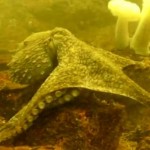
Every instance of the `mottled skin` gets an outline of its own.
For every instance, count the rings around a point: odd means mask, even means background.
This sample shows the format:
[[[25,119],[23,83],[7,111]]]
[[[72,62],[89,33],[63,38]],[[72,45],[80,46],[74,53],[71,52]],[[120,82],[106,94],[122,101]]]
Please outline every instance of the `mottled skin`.
[[[83,90],[95,92],[102,92],[115,94],[124,96],[132,99],[138,102],[143,104],[148,105],[150,101],[150,93],[149,93],[143,89],[128,77],[122,70],[125,67],[132,64],[140,64],[140,63],[121,57],[106,51],[102,49],[98,49],[91,46],[79,40],[72,34],[68,30],[61,28],[56,28],[51,31],[44,32],[40,34],[32,36],[26,39],[25,42],[28,40],[28,43],[21,43],[23,44],[13,58],[9,65],[12,76],[16,82],[31,84],[35,82],[40,79],[42,80],[46,79],[30,101],[29,103],[14,116],[3,126],[0,129],[0,142],[1,142],[18,134],[25,130],[31,125],[33,120],[37,118],[39,113],[49,105],[50,108],[72,100],[73,98],[78,96]],[[36,71],[37,65],[41,66]],[[40,73],[43,71],[47,72],[44,74]],[[47,61],[42,62],[45,58]],[[43,69],[42,64],[45,64]],[[31,63],[34,61],[36,63]]]
[[[53,47],[53,49],[50,49],[50,41],[51,39],[50,34],[51,32],[49,31],[45,31],[47,32],[42,32],[36,33],[32,35],[27,38],[21,43],[20,44],[17,50],[17,54],[13,56],[13,58],[9,64],[11,73],[13,77],[12,77],[14,81],[25,84],[32,84],[43,79],[44,80],[49,74],[53,69],[55,65],[56,51]]]

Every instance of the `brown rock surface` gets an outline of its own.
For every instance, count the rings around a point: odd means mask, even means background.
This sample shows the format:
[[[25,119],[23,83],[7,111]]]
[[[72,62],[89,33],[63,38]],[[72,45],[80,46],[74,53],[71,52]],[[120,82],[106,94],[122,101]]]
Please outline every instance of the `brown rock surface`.
[[[39,117],[33,124],[33,126],[23,133],[12,140],[4,142],[5,145],[17,146],[20,145],[29,145],[32,147],[42,145],[51,145],[57,149],[59,148],[63,150],[75,150],[79,149],[86,150],[115,150],[118,145],[119,139],[121,135],[123,128],[123,123],[125,115],[124,110],[122,106],[117,104],[113,105],[103,105],[95,103],[91,100],[77,99],[76,101],[67,104],[61,107],[55,108],[51,110],[47,110],[42,113]]]

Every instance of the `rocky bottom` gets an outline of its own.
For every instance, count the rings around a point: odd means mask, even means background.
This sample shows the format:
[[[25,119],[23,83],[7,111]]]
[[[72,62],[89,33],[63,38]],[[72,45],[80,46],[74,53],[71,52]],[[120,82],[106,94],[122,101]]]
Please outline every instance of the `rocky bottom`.
[[[74,101],[70,103],[66,104],[61,107],[54,108],[50,110],[48,109],[41,113],[37,120],[34,121],[32,126],[25,132],[11,140],[3,142],[1,145],[4,145],[8,147],[0,147],[0,149],[7,150],[19,150],[17,149],[24,150],[32,149],[43,150],[52,150],[50,149],[57,150],[114,150],[118,147],[119,139],[123,130],[123,126],[125,118],[125,114],[124,107],[118,104],[111,104],[105,103],[100,103],[96,102],[91,99],[85,99],[81,98]],[[28,145],[30,147],[24,147],[24,145]]]

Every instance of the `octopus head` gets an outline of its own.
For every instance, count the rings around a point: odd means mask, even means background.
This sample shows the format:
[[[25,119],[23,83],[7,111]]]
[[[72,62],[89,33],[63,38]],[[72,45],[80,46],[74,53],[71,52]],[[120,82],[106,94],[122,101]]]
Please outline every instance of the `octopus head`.
[[[50,37],[51,37],[50,47],[53,49],[63,48],[63,49],[69,46],[69,45],[73,45],[73,41],[75,41],[72,39],[75,39],[74,35],[68,30],[63,28],[57,27],[52,30],[51,31]]]
[[[73,35],[67,29],[59,28],[55,28],[54,30],[48,31],[43,32],[35,33],[26,38],[20,45],[17,49],[11,60],[8,65],[10,70],[13,81],[25,84],[33,84],[35,83],[44,81],[50,74],[58,64],[58,61],[62,60],[65,53],[73,44],[73,39],[75,39]]]

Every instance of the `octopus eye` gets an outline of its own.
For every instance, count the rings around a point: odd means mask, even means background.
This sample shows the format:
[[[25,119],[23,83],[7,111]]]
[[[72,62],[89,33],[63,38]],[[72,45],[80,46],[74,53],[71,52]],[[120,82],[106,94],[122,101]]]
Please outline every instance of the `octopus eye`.
[[[27,46],[27,42],[25,40],[24,42],[18,43],[17,49],[15,50],[16,52],[26,47]]]
[[[55,40],[50,40],[49,44],[49,48],[53,50],[56,50],[58,47],[58,42]]]
[[[18,44],[18,49],[22,49],[26,47],[28,45],[28,41],[24,41]]]
[[[49,43],[49,47],[50,49],[54,49],[54,44],[52,40],[50,40]]]

